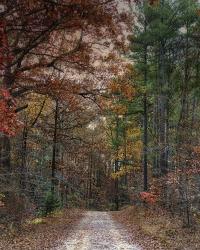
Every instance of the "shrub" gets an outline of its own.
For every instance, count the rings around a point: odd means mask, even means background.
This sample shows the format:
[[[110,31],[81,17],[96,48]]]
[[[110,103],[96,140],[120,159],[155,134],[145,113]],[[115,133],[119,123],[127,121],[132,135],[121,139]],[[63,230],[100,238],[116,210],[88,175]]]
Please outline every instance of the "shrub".
[[[47,192],[47,195],[45,199],[45,205],[44,209],[43,214],[46,215],[61,207],[61,203],[59,199],[54,195],[56,194],[52,194],[50,191],[48,194]]]

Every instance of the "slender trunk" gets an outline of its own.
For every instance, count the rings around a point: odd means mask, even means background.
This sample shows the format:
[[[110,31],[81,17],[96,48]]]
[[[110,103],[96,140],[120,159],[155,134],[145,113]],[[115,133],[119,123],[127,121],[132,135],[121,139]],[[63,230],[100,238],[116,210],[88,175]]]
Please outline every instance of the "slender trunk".
[[[144,97],[144,147],[143,151],[144,150],[143,154],[144,154],[143,164],[144,178],[144,191],[147,191],[148,189],[148,160],[147,155],[148,151],[147,153],[148,141],[148,131],[147,129],[148,125],[147,104],[147,96],[145,92]]]
[[[189,160],[191,157],[191,150],[187,146],[188,142],[190,145],[192,144],[191,139],[187,140],[188,135],[190,135],[191,136],[192,128],[189,125],[189,116],[190,118],[189,109],[189,91],[188,84],[190,80],[190,73],[189,50],[189,39],[188,32],[189,28],[187,24],[186,27],[186,37],[184,71],[184,78],[181,97],[181,106],[180,117],[178,122],[177,131],[177,154],[181,156],[178,163],[180,168],[183,174],[186,169],[190,168]],[[191,205],[189,200],[188,185],[188,178],[186,175],[185,177],[182,181],[182,186],[181,188],[181,183],[179,188],[181,197],[183,204],[183,214],[184,216],[183,221],[188,227],[190,224],[190,213]],[[188,129],[191,129],[191,130],[188,134]],[[182,195],[181,193],[182,190]]]
[[[126,129],[127,129],[125,125],[124,131],[124,159],[126,163],[127,157],[127,133]],[[124,180],[124,184],[127,189],[128,187],[128,178],[127,173],[125,173]],[[127,123],[126,118],[125,116],[125,124]]]
[[[166,131],[167,111],[166,113],[167,107],[167,98],[166,89],[167,85],[166,68],[166,62],[165,64],[166,58],[165,43],[164,39],[161,38],[159,48],[159,54],[158,75],[158,111],[159,123],[158,128],[159,148],[159,164],[160,174],[164,176],[167,172],[167,161],[168,161],[166,153]],[[164,7],[165,2],[166,1],[162,0],[160,2],[160,8]],[[163,24],[164,20],[161,16],[161,24],[162,22]]]
[[[119,208],[119,181],[117,177],[115,180],[115,208],[118,212]],[[118,163],[119,163],[118,159],[116,160],[115,161],[115,171],[116,173],[119,169],[118,168]]]
[[[160,47],[160,52],[159,78],[159,87],[160,91],[159,96],[159,137],[160,155],[160,157],[159,164],[160,170],[162,175],[167,173],[166,154],[166,110],[167,104],[166,106],[167,101],[167,97],[165,91],[166,86],[165,65],[165,61],[164,63],[165,57],[165,51],[164,44],[162,41]]]
[[[115,203],[116,209],[118,212],[119,208],[119,181],[117,177],[115,180]],[[116,139],[118,145],[119,141],[118,143],[119,138],[119,119],[117,116],[116,121]],[[117,146],[117,156],[115,162],[115,173],[117,173],[119,169],[118,163],[119,164],[118,154],[119,146]]]
[[[25,192],[26,188],[27,169],[27,164],[26,166],[27,158],[27,143],[28,133],[28,129],[25,125],[23,132],[22,150],[22,160],[20,172],[21,172],[20,175],[20,180],[22,192]]]
[[[153,120],[154,142],[153,155],[153,175],[154,177],[158,176],[160,172],[159,167],[159,156],[158,152],[159,154],[158,147],[158,100],[157,97],[154,105]]]
[[[11,171],[12,173],[11,158],[11,147],[10,138],[6,135],[2,135],[2,154],[1,163],[3,170],[4,173],[6,173],[6,176],[5,177],[8,183],[9,183],[10,177]]]
[[[90,202],[92,198],[92,178],[93,164],[93,158],[92,151],[90,157],[90,161],[89,176],[89,207],[91,205]]]
[[[144,191],[147,191],[148,189],[148,158],[147,154],[148,140],[148,122],[147,99],[147,95],[145,91],[143,98],[143,104],[144,112],[143,110],[144,119],[143,117],[144,121],[143,128],[144,126],[143,143],[143,175],[144,181],[143,179],[144,184],[144,188],[143,186]],[[145,43],[144,50],[144,85],[146,88],[147,84],[147,46]],[[144,29],[146,33],[146,30],[147,24],[145,19],[145,25]]]
[[[57,136],[58,124],[59,108],[59,103],[57,99],[56,101],[55,113],[54,120],[54,127],[53,144],[52,161],[51,172],[52,182],[51,186],[51,190],[52,194],[54,194],[55,188],[55,180],[56,164],[56,158],[57,142]]]

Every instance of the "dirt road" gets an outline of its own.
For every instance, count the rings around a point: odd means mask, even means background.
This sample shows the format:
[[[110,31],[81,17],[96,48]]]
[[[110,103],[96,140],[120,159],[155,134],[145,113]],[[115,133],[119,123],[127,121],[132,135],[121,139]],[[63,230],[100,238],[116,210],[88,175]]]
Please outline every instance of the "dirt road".
[[[118,224],[112,220],[108,212],[104,212],[88,211],[85,216],[80,222],[73,230],[66,240],[60,247],[56,248],[56,250],[115,250],[143,250],[139,246],[133,245],[129,242],[129,238],[128,234],[122,225]]]

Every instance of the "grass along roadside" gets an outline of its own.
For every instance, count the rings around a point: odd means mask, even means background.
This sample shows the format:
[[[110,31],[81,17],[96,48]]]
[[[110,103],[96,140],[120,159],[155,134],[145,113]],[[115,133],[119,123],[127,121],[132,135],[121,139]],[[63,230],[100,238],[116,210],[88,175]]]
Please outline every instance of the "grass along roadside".
[[[5,234],[1,236],[0,241],[0,249],[5,250],[33,250],[48,249],[53,248],[59,245],[66,238],[68,234],[71,230],[74,224],[76,224],[84,214],[84,210],[74,209],[67,209],[55,212],[51,214],[46,217],[36,218],[32,220],[27,221],[22,227],[20,231],[13,231],[11,230]]]

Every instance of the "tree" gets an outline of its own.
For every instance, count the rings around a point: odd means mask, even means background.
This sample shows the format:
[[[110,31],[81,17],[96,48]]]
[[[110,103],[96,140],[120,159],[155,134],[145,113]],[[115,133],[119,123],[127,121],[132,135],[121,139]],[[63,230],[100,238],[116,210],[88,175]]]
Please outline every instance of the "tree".
[[[75,111],[77,107],[83,106],[87,111],[88,107],[85,102],[86,99],[96,101],[97,96],[104,88],[102,83],[109,79],[107,72],[112,63],[106,61],[107,51],[112,50],[111,44],[115,45],[113,49],[122,47],[123,36],[119,37],[121,30],[119,23],[125,21],[124,15],[118,15],[117,4],[112,1],[68,1],[64,0],[56,2],[46,2],[39,0],[37,1],[16,1],[14,6],[10,0],[2,2],[2,12],[0,13],[1,25],[0,36],[2,47],[0,52],[1,78],[2,89],[1,108],[1,112],[6,111],[6,121],[0,129],[3,134],[1,145],[1,168],[6,174],[8,183],[14,183],[11,179],[11,173],[14,169],[15,163],[14,158],[21,164],[21,181],[23,187],[25,176],[23,172],[28,169],[27,160],[27,155],[31,155],[27,150],[27,141],[29,144],[33,140],[35,128],[36,134],[40,139],[44,136],[43,131],[37,128],[41,125],[41,121],[36,115],[34,124],[24,124],[24,131],[22,142],[22,152],[18,155],[18,149],[14,151],[13,147],[17,141],[18,135],[20,138],[20,133],[16,135],[19,125],[17,120],[21,117],[22,123],[24,114],[32,100],[31,95],[35,93],[53,101],[58,100],[62,107],[66,107]],[[61,130],[57,128],[57,119],[55,119],[52,165],[52,169],[55,169],[56,161],[55,151],[57,151],[57,141],[56,137],[60,139],[60,134],[56,135]],[[105,50],[105,57],[98,53],[99,49]],[[29,185],[32,190],[36,190],[36,183]],[[38,115],[46,119],[43,113],[39,111]],[[43,148],[45,143],[40,143],[39,148]],[[44,157],[41,161],[47,164],[47,160]],[[38,150],[34,150],[37,156],[39,154]],[[48,118],[52,121],[52,114]],[[65,134],[62,136],[66,137],[69,135]],[[21,161],[17,160],[21,156]],[[13,137],[9,138],[10,133]],[[30,169],[32,169],[35,164]]]
[[[199,4],[195,1],[154,1],[143,3],[139,2],[137,6],[137,15],[138,19],[134,34],[131,38],[131,57],[135,63],[135,67],[138,73],[138,85],[145,85],[145,92],[147,95],[147,106],[145,105],[143,110],[148,109],[148,131],[144,130],[144,134],[148,133],[149,140],[147,150],[149,166],[153,165],[153,173],[149,172],[150,191],[151,190],[152,176],[157,176],[157,186],[161,189],[162,203],[165,207],[171,208],[173,206],[170,200],[173,195],[174,189],[168,185],[168,180],[171,184],[171,176],[178,171],[179,199],[181,200],[178,206],[185,216],[182,218],[187,218],[187,224],[190,223],[191,208],[190,191],[192,180],[183,174],[193,164],[187,164],[188,160],[187,155],[191,155],[188,139],[191,132],[191,121],[194,116],[193,110],[194,106],[194,91],[198,74],[198,46],[196,42],[197,34],[196,26],[199,22],[199,18],[198,14]],[[174,193],[174,198],[178,204],[177,196]],[[195,142],[190,140],[191,144]]]

